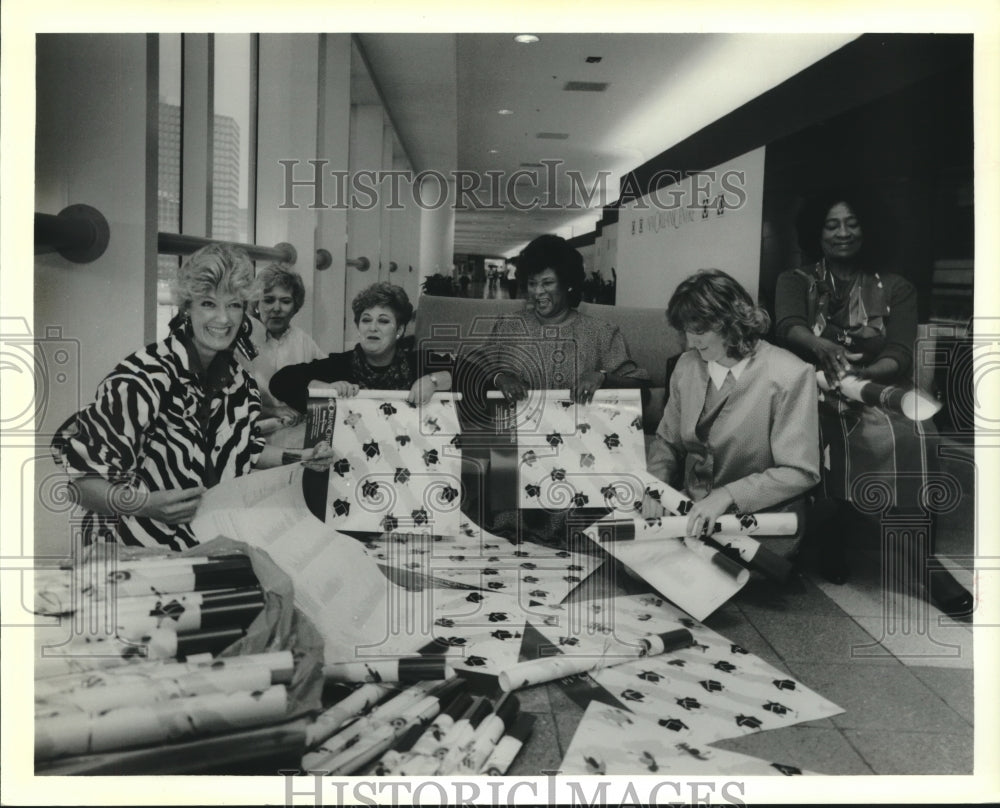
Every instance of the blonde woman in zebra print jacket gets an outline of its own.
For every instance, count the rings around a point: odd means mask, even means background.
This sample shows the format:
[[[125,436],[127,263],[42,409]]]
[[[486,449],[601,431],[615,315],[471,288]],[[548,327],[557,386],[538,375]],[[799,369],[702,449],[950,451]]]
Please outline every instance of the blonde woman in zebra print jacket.
[[[252,353],[246,307],[257,291],[249,258],[243,250],[224,244],[211,244],[194,253],[180,269],[173,290],[180,309],[167,338],[126,357],[101,383],[94,401],[66,421],[52,441],[53,453],[68,471],[80,505],[84,510],[84,542],[115,541],[128,545],[167,546],[179,551],[198,543],[190,527],[204,491],[219,482],[249,473],[253,467],[264,467],[305,459],[322,461],[332,454],[327,446],[301,452],[265,447],[256,425],[262,407],[256,381],[235,361],[234,350]]]

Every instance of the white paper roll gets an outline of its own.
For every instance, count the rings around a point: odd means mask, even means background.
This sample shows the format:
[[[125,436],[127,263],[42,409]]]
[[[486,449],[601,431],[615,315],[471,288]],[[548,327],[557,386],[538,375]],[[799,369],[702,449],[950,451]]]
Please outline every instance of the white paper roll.
[[[51,636],[36,631],[36,643],[38,650],[35,666],[35,678],[40,679],[83,671],[111,668],[129,663],[130,659],[152,660],[173,658],[177,652],[177,633],[164,629],[157,629],[144,636],[141,642],[129,643],[116,636],[102,635],[72,635],[68,641],[58,645],[48,645],[45,640]]]
[[[336,704],[318,716],[315,722],[306,729],[306,747],[310,748],[332,736],[344,723],[362,713],[394,690],[391,686],[371,683],[362,685]]]
[[[48,697],[53,694],[80,689],[126,686],[132,684],[141,684],[151,679],[178,677],[190,672],[209,670],[215,671],[258,667],[269,672],[272,684],[290,683],[294,669],[294,661],[290,650],[266,653],[198,660],[189,659],[185,662],[165,661],[139,661],[102,670],[85,670],[81,672],[72,672],[35,681],[35,699]]]
[[[149,703],[216,693],[265,690],[271,686],[271,674],[267,667],[245,667],[195,670],[176,677],[144,677],[141,682],[105,687],[82,688],[35,699],[35,717],[74,713],[97,713],[127,706],[142,706]]]
[[[109,711],[99,716],[65,715],[35,721],[35,759],[47,759],[71,755],[90,754],[184,740],[278,721],[285,716],[287,700],[284,685],[277,685],[262,691],[213,694],[177,699],[146,706],[126,707]]]

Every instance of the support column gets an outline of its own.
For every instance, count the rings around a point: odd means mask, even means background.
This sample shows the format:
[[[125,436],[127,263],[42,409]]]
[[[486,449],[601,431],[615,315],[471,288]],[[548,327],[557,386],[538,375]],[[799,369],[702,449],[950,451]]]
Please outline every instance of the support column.
[[[261,34],[259,42],[259,112],[257,173],[256,242],[269,247],[281,242],[291,243],[298,252],[298,260],[294,268],[301,274],[305,285],[307,305],[296,315],[294,323],[308,333],[313,333],[314,275],[317,221],[317,211],[322,208],[327,190],[323,171],[312,164],[318,153],[317,146],[320,42],[317,34]],[[289,187],[289,167],[295,181],[315,179],[315,184]]]
[[[348,217],[347,209],[349,186],[346,181],[338,183],[333,172],[347,172],[349,167],[350,123],[351,114],[350,81],[351,40],[349,34],[323,34],[320,38],[320,78],[318,140],[318,157],[326,161],[324,184],[334,186],[326,195],[324,207],[318,212],[317,247],[328,250],[333,258],[329,269],[316,272],[313,299],[307,302],[313,310],[313,336],[323,351],[341,352],[354,341],[345,346],[345,326],[352,326],[349,307],[350,301],[345,295],[347,231]]]
[[[349,167],[352,199],[347,214],[347,258],[367,257],[370,263],[368,271],[348,267],[346,271],[345,296],[348,306],[358,292],[379,279],[379,262],[382,257],[382,214],[380,196],[375,181],[382,166],[384,129],[384,113],[381,105],[354,105],[352,109],[350,125],[350,144]],[[344,332],[344,346],[352,346],[356,341],[356,331],[352,314],[348,310]]]

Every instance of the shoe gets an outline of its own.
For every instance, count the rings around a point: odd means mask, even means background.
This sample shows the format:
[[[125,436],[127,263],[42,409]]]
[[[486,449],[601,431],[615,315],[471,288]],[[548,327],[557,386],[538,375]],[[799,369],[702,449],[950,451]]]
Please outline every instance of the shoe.
[[[932,556],[928,559],[929,579],[929,585],[928,600],[943,613],[955,619],[970,618],[973,610],[974,601],[972,596],[941,563],[936,557]]]

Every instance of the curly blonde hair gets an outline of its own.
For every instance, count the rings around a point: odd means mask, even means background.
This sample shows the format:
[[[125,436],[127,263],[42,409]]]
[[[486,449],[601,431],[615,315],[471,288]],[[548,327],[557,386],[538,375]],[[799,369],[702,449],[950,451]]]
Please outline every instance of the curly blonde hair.
[[[254,277],[253,266],[248,254],[241,248],[222,243],[212,243],[196,251],[180,266],[171,288],[174,301],[179,308],[185,309],[194,298],[211,294],[231,294],[246,302],[259,297],[259,286]]]
[[[702,269],[679,284],[668,304],[666,315],[671,325],[681,331],[696,333],[715,331],[721,335],[727,346],[727,357],[741,359],[754,351],[760,337],[770,329],[771,318],[766,310],[756,305],[747,291],[731,276],[719,269]]]

